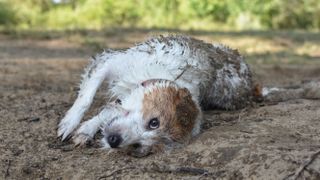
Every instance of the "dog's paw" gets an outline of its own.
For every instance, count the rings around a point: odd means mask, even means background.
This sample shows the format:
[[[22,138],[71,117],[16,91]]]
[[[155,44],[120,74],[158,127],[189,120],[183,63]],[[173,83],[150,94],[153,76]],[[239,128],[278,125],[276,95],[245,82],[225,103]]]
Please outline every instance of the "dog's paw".
[[[70,136],[70,135],[77,126],[78,124],[78,119],[74,118],[76,117],[70,118],[69,117],[71,116],[65,116],[67,117],[63,118],[59,124],[58,128],[58,132],[57,133],[58,137],[61,137],[62,141],[66,139],[66,138]]]
[[[73,141],[76,147],[77,146],[83,146],[87,144],[87,142],[91,141],[93,138],[87,134],[81,133],[76,133],[74,137],[73,135]]]
[[[96,132],[96,128],[94,123],[91,121],[85,121],[87,122],[83,122],[80,127],[76,132],[74,136],[73,140],[76,146],[77,145],[84,145],[90,140],[92,140]]]

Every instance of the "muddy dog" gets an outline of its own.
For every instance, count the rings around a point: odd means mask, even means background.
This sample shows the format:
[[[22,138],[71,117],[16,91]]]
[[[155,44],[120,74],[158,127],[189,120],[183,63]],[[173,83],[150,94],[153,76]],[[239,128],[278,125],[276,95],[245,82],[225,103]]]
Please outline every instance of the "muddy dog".
[[[202,110],[213,109],[222,109],[231,110],[243,108],[256,99],[276,92],[276,96],[285,97],[280,93],[291,94],[295,98],[299,93],[304,95],[307,88],[294,89],[290,92],[276,88],[259,88],[253,85],[252,74],[248,66],[239,52],[220,44],[210,44],[190,37],[177,35],[155,37],[126,50],[108,50],[94,57],[85,71],[78,96],[73,105],[59,124],[58,134],[64,141],[75,130],[83,116],[90,106],[97,90],[104,80],[108,82],[107,94],[117,100],[108,102],[102,109],[100,113],[91,119],[82,123],[79,129],[74,132],[73,137],[75,145],[83,144],[92,139],[100,128],[103,135],[101,142],[104,149],[115,148],[125,150],[132,155],[141,157],[155,152],[162,151],[186,144],[191,138],[199,133],[202,119]]]

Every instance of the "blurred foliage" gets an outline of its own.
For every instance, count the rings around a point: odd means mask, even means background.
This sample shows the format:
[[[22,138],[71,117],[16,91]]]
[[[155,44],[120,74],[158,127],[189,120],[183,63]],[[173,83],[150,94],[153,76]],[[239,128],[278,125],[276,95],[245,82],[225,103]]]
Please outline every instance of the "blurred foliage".
[[[15,13],[10,5],[11,4],[6,3],[2,1],[0,1],[0,25],[7,25],[16,24],[17,22],[15,17]]]
[[[0,0],[0,25],[4,28],[33,29],[80,29],[84,28],[97,29],[109,27],[117,27],[168,28],[197,29],[211,29],[215,28],[244,29],[306,29],[320,30],[320,0],[223,0],[122,0],[60,0],[59,4],[51,0]]]

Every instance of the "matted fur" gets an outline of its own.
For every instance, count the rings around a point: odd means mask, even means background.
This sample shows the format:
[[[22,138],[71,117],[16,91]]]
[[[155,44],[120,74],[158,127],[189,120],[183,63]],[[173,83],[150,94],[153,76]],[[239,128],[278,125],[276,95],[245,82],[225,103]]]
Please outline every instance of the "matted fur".
[[[202,116],[201,109],[235,109],[245,107],[251,100],[253,90],[250,70],[238,52],[220,44],[211,44],[185,36],[177,36],[171,36],[152,38],[131,48],[122,51],[108,50],[96,56],[86,70],[80,88],[78,97],[74,104],[59,124],[58,134],[63,140],[70,135],[79,124],[84,114],[91,104],[94,96],[102,81],[106,80],[109,84],[108,95],[117,98],[121,104],[111,102],[96,116],[82,124],[73,137],[76,144],[83,144],[92,138],[101,126],[103,132],[102,147],[110,148],[106,138],[113,133],[121,134],[122,139],[119,149],[127,148],[141,155],[145,155],[153,149],[165,149],[173,144],[181,144],[199,133]],[[160,128],[153,130],[146,129],[146,123],[155,116],[160,119]]]

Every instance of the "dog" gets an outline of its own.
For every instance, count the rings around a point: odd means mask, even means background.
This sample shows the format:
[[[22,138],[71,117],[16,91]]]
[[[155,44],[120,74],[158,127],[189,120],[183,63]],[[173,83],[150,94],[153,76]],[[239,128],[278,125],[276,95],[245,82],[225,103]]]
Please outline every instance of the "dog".
[[[91,62],[85,71],[77,99],[61,121],[58,128],[58,136],[65,140],[73,134],[73,140],[76,145],[82,145],[93,139],[94,135],[101,129],[103,136],[101,142],[102,148],[124,150],[131,155],[138,157],[183,146],[189,142],[191,138],[199,134],[202,120],[202,110],[217,109],[233,110],[243,108],[252,102],[254,98],[268,94],[273,91],[279,91],[279,89],[258,89],[254,86],[250,69],[238,51],[220,44],[210,44],[190,37],[179,35],[168,35],[155,37],[128,49],[122,50],[106,50],[102,53],[92,58]],[[108,82],[107,96],[115,97],[103,107],[100,113],[89,120],[82,123],[80,127],[73,133],[79,124],[85,113],[91,105],[96,92],[104,80]]]

